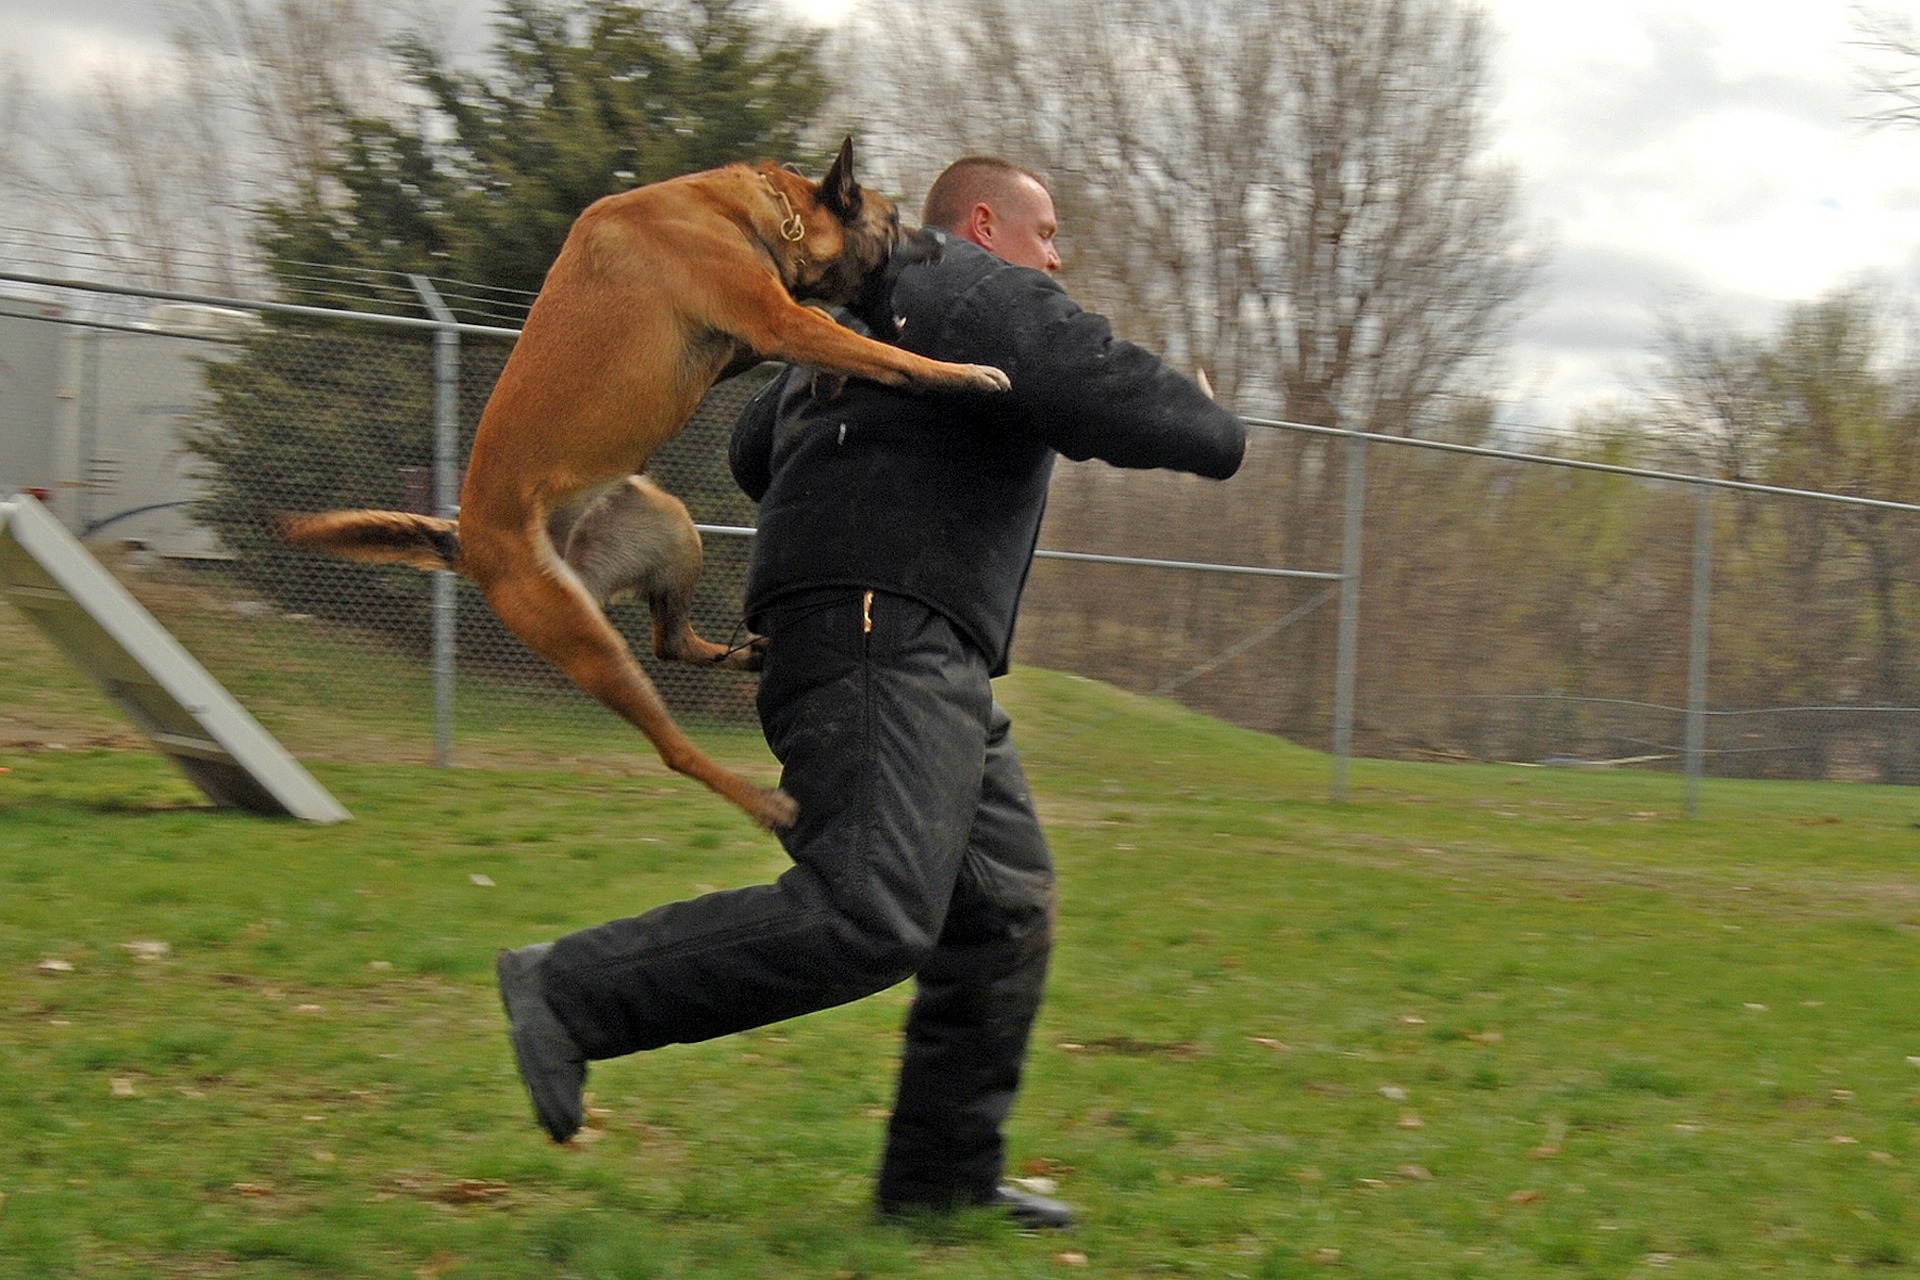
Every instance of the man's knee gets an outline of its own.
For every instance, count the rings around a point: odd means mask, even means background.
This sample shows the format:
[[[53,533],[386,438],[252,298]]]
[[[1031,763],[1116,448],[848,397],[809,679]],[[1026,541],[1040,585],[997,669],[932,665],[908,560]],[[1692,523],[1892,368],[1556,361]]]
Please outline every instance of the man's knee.
[[[906,980],[919,972],[936,950],[935,937],[925,926],[903,917],[890,917],[883,914],[861,913],[842,916],[837,934],[848,967],[865,976],[876,992]]]

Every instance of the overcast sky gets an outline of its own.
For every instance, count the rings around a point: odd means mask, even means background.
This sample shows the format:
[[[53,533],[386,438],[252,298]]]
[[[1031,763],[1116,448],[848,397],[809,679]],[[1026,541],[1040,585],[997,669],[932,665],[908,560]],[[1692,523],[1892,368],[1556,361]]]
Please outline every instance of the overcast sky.
[[[1866,107],[1856,84],[1851,0],[1483,0],[1500,36],[1495,146],[1520,172],[1527,221],[1550,247],[1549,267],[1512,361],[1517,417],[1551,425],[1576,408],[1635,393],[1647,377],[1655,334],[1664,315],[1712,315],[1758,328],[1788,304],[1870,276],[1891,281],[1910,298],[1920,298],[1920,129],[1868,131],[1855,121]],[[163,52],[170,7],[165,0],[0,0],[0,49],[45,93],[71,92],[93,69],[137,63]],[[483,37],[489,0],[417,0]],[[851,0],[782,0],[825,19],[847,8]],[[1920,0],[1878,0],[1876,7],[1920,15]]]

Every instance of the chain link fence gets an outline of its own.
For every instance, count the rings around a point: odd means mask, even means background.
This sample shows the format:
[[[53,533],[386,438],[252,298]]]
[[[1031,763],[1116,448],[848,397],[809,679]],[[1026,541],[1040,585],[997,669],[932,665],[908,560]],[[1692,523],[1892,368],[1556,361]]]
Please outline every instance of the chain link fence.
[[[1374,438],[1275,424],[1256,427],[1243,473],[1225,484],[1093,465],[1061,465],[1015,645],[1014,662],[1071,671],[1192,706],[1318,748],[1374,757],[1682,769],[1718,776],[1920,782],[1920,662],[1911,651],[1920,620],[1920,509],[1733,485],[1703,492],[1684,477],[1505,449]],[[435,585],[428,575],[330,560],[285,546],[272,532],[273,512],[367,506],[432,512],[444,504],[436,469],[451,427],[456,468],[513,336],[498,312],[456,325],[303,306],[264,309],[0,273],[19,296],[0,300],[0,487],[41,489],[57,515],[111,558],[137,592],[229,683],[384,725],[402,755],[428,755],[436,727],[465,764],[462,729],[526,725],[526,741],[566,759],[597,735],[611,753],[644,750],[607,714],[506,633],[464,579],[453,593],[451,653],[459,691],[435,720]],[[736,634],[753,511],[725,470],[727,430],[765,373],[722,384],[650,469],[708,532],[696,626],[712,640]],[[653,662],[645,606],[627,603],[610,612],[678,715],[694,724],[752,726],[752,677]],[[276,728],[297,751],[339,753],[343,744],[291,712]]]

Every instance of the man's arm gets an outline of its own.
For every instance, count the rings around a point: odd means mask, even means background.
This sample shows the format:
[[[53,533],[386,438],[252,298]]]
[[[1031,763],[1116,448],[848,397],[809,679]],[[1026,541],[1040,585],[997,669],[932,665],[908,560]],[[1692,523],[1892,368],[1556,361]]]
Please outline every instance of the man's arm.
[[[1122,467],[1177,469],[1220,480],[1234,474],[1244,457],[1246,428],[1234,414],[1214,402],[1198,385],[1143,348],[1114,337],[1106,318],[1078,307],[1058,284],[1036,271],[1007,270],[996,273],[962,299],[949,316],[943,349],[988,351],[1014,382],[1005,407],[1059,453],[1076,460],[1097,458]]]
[[[781,409],[792,386],[805,371],[789,366],[765,385],[748,403],[738,417],[729,439],[728,463],[736,483],[756,504],[762,500],[772,482],[772,456]]]

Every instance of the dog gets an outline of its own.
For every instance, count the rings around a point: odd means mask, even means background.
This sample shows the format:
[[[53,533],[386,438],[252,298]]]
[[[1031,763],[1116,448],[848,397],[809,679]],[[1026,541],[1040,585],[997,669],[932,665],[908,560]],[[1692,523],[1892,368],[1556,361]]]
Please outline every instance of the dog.
[[[831,305],[873,302],[873,276],[884,273],[897,248],[924,255],[934,238],[924,231],[904,231],[893,203],[856,183],[850,137],[818,184],[774,162],[729,165],[605,196],[579,215],[551,269],[479,421],[455,521],[399,512],[351,511],[281,516],[280,529],[291,541],[354,559],[459,571],[476,582],[505,626],[579,686],[644,733],[669,767],[712,788],[769,830],[789,827],[799,812],[790,795],[750,783],[716,764],[681,731],[602,607],[626,589],[646,595],[652,608],[654,649],[663,659],[747,669],[759,665],[758,644],[733,651],[697,636],[687,618],[700,561],[699,538],[683,506],[642,475],[651,453],[677,433],[716,380],[767,358],[888,385],[984,395],[1011,389],[998,368],[934,361],[844,328],[807,301]]]

